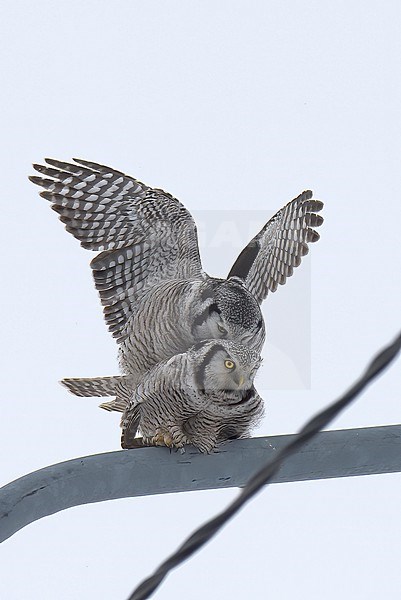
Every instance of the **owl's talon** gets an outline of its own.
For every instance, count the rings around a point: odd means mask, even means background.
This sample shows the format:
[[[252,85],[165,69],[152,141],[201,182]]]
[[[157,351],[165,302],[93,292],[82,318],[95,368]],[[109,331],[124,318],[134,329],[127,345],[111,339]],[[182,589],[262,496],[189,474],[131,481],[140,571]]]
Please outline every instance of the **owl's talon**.
[[[172,448],[176,447],[173,439],[170,434],[171,433],[158,431],[155,436],[154,435],[151,439],[151,443],[154,445],[159,446],[165,446],[171,449]]]
[[[164,445],[171,449],[172,448],[174,447],[174,443],[172,438],[170,434],[169,435],[168,433],[164,435]]]

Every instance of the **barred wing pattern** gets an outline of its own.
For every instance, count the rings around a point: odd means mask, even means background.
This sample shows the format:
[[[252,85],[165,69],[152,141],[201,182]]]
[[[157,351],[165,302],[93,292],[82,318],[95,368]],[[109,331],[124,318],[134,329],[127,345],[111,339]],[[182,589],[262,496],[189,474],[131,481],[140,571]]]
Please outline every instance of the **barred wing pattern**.
[[[52,203],[52,207],[71,234],[78,239],[84,248],[101,252],[91,263],[96,287],[99,292],[104,309],[105,320],[112,335],[120,342],[124,337],[124,327],[133,310],[138,293],[160,281],[167,279],[195,279],[203,277],[198,245],[196,227],[192,216],[177,199],[160,189],[154,189],[121,172],[99,164],[73,158],[75,164],[51,159],[45,159],[48,166],[34,164],[34,169],[46,177],[31,176],[29,180],[45,189],[40,195]]]
[[[317,214],[323,207],[323,203],[317,200],[312,199],[312,191],[305,191],[275,214],[241,252],[230,271],[228,277],[238,277],[244,280],[246,286],[260,304],[265,299],[269,291],[275,292],[279,284],[284,284],[287,278],[293,274],[293,269],[299,265],[303,256],[309,252],[308,243],[316,242],[321,237],[312,227],[319,227],[323,222],[323,218]]]

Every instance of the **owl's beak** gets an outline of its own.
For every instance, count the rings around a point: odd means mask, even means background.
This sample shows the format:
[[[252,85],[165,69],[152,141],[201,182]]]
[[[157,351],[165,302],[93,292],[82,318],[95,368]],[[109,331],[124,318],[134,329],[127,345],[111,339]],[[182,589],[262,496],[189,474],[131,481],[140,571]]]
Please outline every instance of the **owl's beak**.
[[[237,373],[237,376],[233,378],[235,382],[239,388],[242,388],[243,384],[244,386],[245,379],[243,375],[238,375]]]

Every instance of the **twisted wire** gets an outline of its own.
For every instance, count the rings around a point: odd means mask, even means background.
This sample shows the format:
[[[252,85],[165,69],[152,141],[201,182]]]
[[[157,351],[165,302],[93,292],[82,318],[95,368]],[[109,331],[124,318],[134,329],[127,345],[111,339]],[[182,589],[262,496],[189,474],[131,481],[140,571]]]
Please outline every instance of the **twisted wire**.
[[[270,461],[252,477],[234,501],[224,510],[200,527],[172,554],[160,565],[152,575],[142,581],[129,597],[128,600],[144,600],[150,597],[170,571],[182,563],[198,550],[216,534],[263,486],[267,484],[286,458],[295,452],[327,425],[363,391],[365,387],[385,369],[395,358],[401,349],[401,332],[392,343],[387,346],[374,357],[362,375],[345,394],[325,409],[313,417],[302,427],[297,436]]]

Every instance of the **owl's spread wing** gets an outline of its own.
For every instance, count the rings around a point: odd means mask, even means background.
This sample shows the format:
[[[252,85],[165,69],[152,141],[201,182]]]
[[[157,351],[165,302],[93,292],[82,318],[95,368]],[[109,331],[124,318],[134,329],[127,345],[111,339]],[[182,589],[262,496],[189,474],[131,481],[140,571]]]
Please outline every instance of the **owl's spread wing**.
[[[117,340],[122,339],[124,326],[131,313],[137,294],[145,288],[165,279],[202,278],[202,271],[195,222],[190,214],[180,202],[169,194],[159,189],[154,189],[121,172],[99,164],[74,158],[75,164],[51,159],[45,159],[49,166],[33,165],[42,177],[34,176],[29,179],[46,190],[40,194],[49,201],[68,231],[79,240],[84,248],[101,252],[91,263],[96,287],[99,292],[104,309],[105,319],[109,329]]]
[[[308,243],[316,242],[321,236],[312,228],[319,227],[323,222],[323,218],[317,214],[323,207],[323,203],[317,200],[312,199],[312,191],[305,191],[275,214],[241,252],[230,271],[228,277],[238,277],[242,279],[249,290],[260,303],[265,299],[269,291],[275,292],[279,284],[284,284],[287,278],[292,275],[294,268],[300,265],[302,257],[309,252]]]

